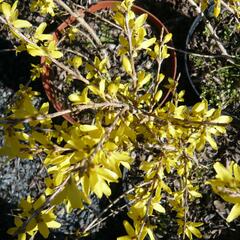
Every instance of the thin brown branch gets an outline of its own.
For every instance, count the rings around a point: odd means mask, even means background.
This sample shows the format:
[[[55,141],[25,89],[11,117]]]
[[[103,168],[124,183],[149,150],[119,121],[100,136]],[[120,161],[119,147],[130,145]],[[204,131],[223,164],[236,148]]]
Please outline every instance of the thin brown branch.
[[[10,49],[2,49],[1,48],[0,53],[12,52],[17,50],[14,48]]]
[[[122,28],[118,25],[101,16],[96,13],[91,12],[86,8],[78,4],[74,3],[72,4],[76,6],[81,9],[82,9],[87,13],[88,13],[101,20],[104,22],[105,22],[114,27],[117,29],[122,30]]]
[[[214,30],[214,29],[210,22],[208,21],[205,22],[207,28],[208,28],[211,33],[215,39],[218,46],[223,55],[229,56],[228,52],[227,51],[221,42],[220,39]],[[196,4],[194,0],[188,0],[188,1],[195,9],[198,14],[204,18],[202,19],[206,19],[206,18],[200,7]],[[233,62],[230,60],[229,60],[229,61]]]
[[[161,159],[162,156],[160,156],[160,159],[159,159],[157,168],[156,173],[152,180],[151,186],[148,188],[148,192],[150,192],[149,198],[147,202],[146,213],[144,217],[142,225],[138,234],[138,240],[140,240],[142,232],[143,232],[144,228],[147,223],[147,221],[150,215],[149,212],[151,206],[151,202],[153,198],[154,191],[156,190],[156,185],[158,184],[159,178],[158,172],[162,166]],[[150,188],[152,189],[149,189]]]
[[[204,54],[198,53],[187,50],[178,49],[171,46],[167,46],[167,48],[175,51],[181,53],[190,55],[204,58],[220,58],[233,59],[237,58],[237,56],[227,55],[220,55],[214,54],[216,55]]]
[[[187,160],[187,156],[188,155],[184,154],[184,163],[183,161],[184,166],[183,181],[184,186],[183,187],[183,202],[182,202],[184,210],[184,217],[183,234],[183,239],[185,239],[186,235],[187,222],[188,206],[188,188],[187,183],[188,179],[187,162],[188,158]]]
[[[125,18],[126,28],[126,34],[128,39],[129,47],[130,62],[132,70],[133,87],[136,91],[137,85],[137,76],[135,66],[133,53],[132,36],[132,32],[129,26],[129,21],[127,16],[128,16],[127,14]]]
[[[11,118],[11,115],[9,118],[1,119],[0,120],[0,124],[15,124],[20,122],[21,123],[28,123],[34,121],[40,121],[46,119],[50,119],[54,118],[67,114],[78,111],[79,112],[88,109],[94,109],[111,107],[118,108],[124,108],[129,109],[128,105],[124,104],[125,103],[113,102],[106,102],[102,103],[94,103],[83,105],[79,105],[76,107],[72,109],[63,110],[58,112],[51,113],[43,115],[34,116],[26,118]]]
[[[229,125],[228,123],[223,123],[213,122],[213,120],[206,121],[208,120],[201,121],[197,121],[185,119],[180,119],[172,117],[168,117],[167,119],[163,119],[153,113],[149,113],[149,112],[142,109],[141,110],[137,109],[134,108],[136,112],[135,111],[134,115],[138,114],[138,116],[142,118],[144,121],[145,122],[149,120],[154,120],[156,124],[160,124],[161,127],[164,124],[168,124],[166,123],[170,122],[175,125],[181,125],[182,127],[189,128],[195,128],[197,124],[197,127],[202,125],[217,126],[223,126],[225,127]]]
[[[71,8],[61,0],[54,0],[57,4],[64,8],[71,16],[75,17],[82,27],[87,30],[89,34],[90,34],[97,44],[101,46],[102,44],[100,40],[96,34],[95,32],[84,19],[83,17],[71,10]]]
[[[171,93],[173,94],[173,89],[175,92],[177,85],[177,84],[180,78],[180,74],[179,74],[175,82],[175,86],[174,89],[169,88],[168,91],[163,100],[159,103],[157,107],[160,108],[164,105],[162,104],[166,104],[164,103],[166,102],[168,98]]]
[[[230,12],[235,15],[236,15],[236,19],[239,24],[239,21],[236,10],[235,10],[230,6],[223,0],[221,0],[221,5],[225,8]]]
[[[121,194],[117,199],[116,199],[106,208],[88,225],[83,231],[83,235],[84,234],[88,232],[94,227],[98,225],[109,217],[110,215],[104,218],[101,217],[107,212],[116,204],[128,194],[129,194],[135,191],[135,189],[142,187],[147,186],[152,183],[151,182],[150,180],[149,182],[145,182],[137,185]],[[127,207],[130,203],[126,205]]]
[[[118,112],[118,113],[115,117],[114,121],[113,122],[110,126],[111,127],[108,127],[104,135],[101,139],[97,145],[97,146],[94,150],[94,151],[91,156],[89,160],[90,160],[91,163],[98,152],[99,152],[102,147],[104,143],[109,137],[111,133],[115,128],[118,123],[119,120],[122,114],[127,111],[127,108],[125,108]]]

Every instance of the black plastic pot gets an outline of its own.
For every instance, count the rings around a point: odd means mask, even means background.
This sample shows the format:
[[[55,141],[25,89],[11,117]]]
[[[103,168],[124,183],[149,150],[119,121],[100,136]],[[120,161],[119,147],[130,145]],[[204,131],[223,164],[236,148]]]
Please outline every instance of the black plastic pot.
[[[200,15],[196,17],[191,26],[188,33],[185,43],[185,47],[186,51],[184,55],[184,64],[186,75],[196,95],[200,98],[201,98],[201,88],[200,90],[201,83],[201,79],[197,79],[197,81],[193,78],[192,77],[191,72],[191,68],[189,62],[189,55],[188,51],[192,52],[190,51],[192,50],[188,48],[189,45],[195,32],[203,23],[204,19],[204,16],[202,15]],[[204,15],[207,16],[207,18],[213,14],[213,10],[214,6],[212,6],[207,9]],[[228,106],[230,105],[227,105],[223,112],[226,114],[231,115],[232,115],[233,111],[231,111],[231,107]],[[235,116],[236,114],[232,117],[238,122],[238,126],[240,129],[240,120],[239,122],[240,116]],[[227,11],[226,8],[225,11]],[[198,50],[201,51],[201,49]]]
[[[187,36],[185,44],[185,48],[186,52],[188,50],[188,46],[191,38],[196,29],[199,25],[203,19],[203,17],[204,16],[200,15],[196,17],[189,30]],[[186,53],[184,53],[184,64],[185,70],[188,80],[190,83],[194,91],[199,98],[200,98],[200,92],[196,87],[191,77],[189,69],[188,60],[188,54]]]

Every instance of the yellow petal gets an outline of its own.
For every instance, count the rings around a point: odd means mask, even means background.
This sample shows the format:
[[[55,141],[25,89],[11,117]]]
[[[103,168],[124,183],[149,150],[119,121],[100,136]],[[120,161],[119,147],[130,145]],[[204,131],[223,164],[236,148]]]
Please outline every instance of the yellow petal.
[[[217,173],[216,178],[218,178],[222,180],[223,181],[230,182],[232,180],[232,176],[231,172],[224,167],[220,162],[218,162],[214,164],[214,168]]]
[[[161,98],[163,94],[162,90],[158,90],[160,91],[157,91],[156,95],[154,96],[154,100],[155,102],[159,102],[159,101]]]
[[[63,53],[59,51],[55,50],[50,52],[49,53],[50,57],[57,59],[63,57]]]
[[[101,79],[99,83],[99,90],[102,96],[103,94],[104,96],[105,88],[105,79]]]
[[[218,17],[221,11],[221,0],[215,0],[214,3],[215,1],[214,6],[214,16],[217,17]]]
[[[102,178],[110,182],[116,182],[117,178],[118,180],[118,175],[114,172],[106,168],[97,168],[94,170],[98,173],[97,174],[101,175],[101,177],[104,177]]]
[[[185,231],[185,233],[190,240],[194,239],[192,237],[192,233],[189,228],[186,228]]]
[[[40,207],[45,203],[46,199],[44,195],[41,195],[38,199],[33,205],[34,209],[38,209]]]
[[[27,224],[26,231],[29,232],[35,229],[36,227],[37,229],[37,223],[35,218],[33,219]]]
[[[145,76],[143,77],[145,78],[139,79],[138,80],[138,87],[140,88],[149,82],[152,76],[150,73]]]
[[[47,227],[50,228],[60,228],[61,226],[61,224],[55,221],[49,221],[51,222],[47,222]]]
[[[81,102],[82,98],[80,94],[76,93],[72,93],[74,94],[70,94],[68,97],[69,100],[73,102]]]
[[[202,238],[202,235],[200,231],[196,228],[192,226],[189,226],[188,229],[198,238]]]
[[[118,237],[117,240],[132,240],[132,238],[128,236],[121,236],[123,237]]]
[[[79,208],[79,209],[83,208],[82,199],[82,195],[76,184],[73,182],[71,182],[68,186],[67,188],[68,192],[67,196],[71,204],[71,207],[74,208]]]
[[[38,225],[38,229],[41,235],[46,239],[48,238],[49,234],[49,230],[45,222],[39,222]]]
[[[52,212],[50,211],[48,212],[44,211],[43,210],[42,215],[41,217],[43,221],[47,223],[48,222],[50,222],[56,219],[56,215]]]
[[[11,235],[15,235],[14,234],[18,228],[16,227],[11,227],[13,228],[9,228],[7,231],[7,234]]]
[[[118,88],[119,88],[117,84],[111,83],[109,84],[107,90],[108,88],[108,92],[111,96],[115,97],[113,96],[116,96],[117,91],[118,93]]]
[[[18,240],[26,240],[26,234],[24,233],[19,233],[18,236]]]
[[[226,220],[227,222],[231,222],[232,221],[236,218],[240,216],[240,203],[238,203],[234,205],[231,210]]]
[[[141,43],[139,47],[141,49],[146,49],[153,45],[156,41],[156,40],[155,36],[154,38],[149,39]]]
[[[239,165],[235,163],[233,166],[234,175],[237,180],[240,181],[240,166]]]
[[[11,8],[10,4],[9,4],[5,2],[3,2],[1,6],[2,6],[2,11],[6,19],[8,19],[10,17],[11,13]]]
[[[98,88],[94,86],[88,86],[88,89],[92,91],[93,93],[94,94],[102,97],[102,94]]]
[[[202,197],[202,194],[196,191],[192,190],[188,192],[190,193],[190,195],[197,198]]]
[[[101,198],[103,194],[108,197],[111,195],[111,190],[107,183],[103,180],[101,178],[97,178],[99,179],[93,190],[96,194],[99,197],[97,198]]]
[[[148,16],[147,14],[142,14],[136,18],[135,23],[135,28],[139,28],[145,23]]]
[[[46,50],[45,52],[41,47],[39,47],[34,45],[28,44],[27,46],[27,50],[30,55],[35,56],[47,56]]]
[[[89,179],[85,174],[81,179],[82,188],[83,192],[86,196],[88,196],[90,192],[90,186]]]
[[[72,64],[74,68],[79,68],[82,64],[82,58],[78,56],[74,56],[72,60]]]
[[[47,114],[49,110],[49,102],[45,102],[45,104],[44,102],[40,108],[39,112],[42,114]]]
[[[119,12],[118,12],[114,15],[113,19],[114,17],[115,22],[123,28],[125,24],[125,18],[123,14]]]
[[[206,100],[202,100],[204,101],[197,103],[193,106],[192,111],[198,113],[204,111],[206,111],[208,107],[207,101]]]
[[[165,208],[163,207],[158,203],[155,203],[152,205],[154,210],[156,210],[156,211],[161,213],[165,213]]]
[[[125,229],[127,233],[130,237],[134,237],[135,235],[135,230],[134,229],[128,221],[124,220],[123,223]]]
[[[225,124],[223,123],[227,124],[231,122],[232,120],[232,118],[231,117],[226,115],[223,115],[213,120],[212,122],[218,123],[222,123]]]
[[[218,149],[217,145],[215,141],[212,137],[211,134],[207,133],[206,135],[206,139],[214,150],[217,150]]]
[[[57,194],[55,198],[51,201],[51,205],[56,205],[62,203],[64,200],[65,199],[67,198],[67,193],[66,186],[61,192]]]
[[[168,33],[167,36],[166,34],[163,40],[163,42],[164,44],[169,42],[172,38],[172,33]]]
[[[83,132],[86,132],[98,130],[98,127],[94,125],[90,125],[84,124],[86,125],[80,125],[79,129]]]
[[[46,22],[42,22],[37,28],[35,32],[35,34],[40,35],[42,34],[47,26],[47,23]]]
[[[15,28],[28,28],[32,26],[33,25],[29,22],[25,20],[22,20],[18,19],[12,23]]]
[[[19,205],[24,211],[28,211],[32,208],[32,204],[27,201],[28,200],[22,199],[21,200]]]
[[[147,233],[150,239],[151,240],[155,240],[155,239],[152,229],[148,228],[147,229]]]
[[[123,66],[126,72],[131,75],[132,73],[132,67],[130,61],[126,55],[123,55],[122,60]]]

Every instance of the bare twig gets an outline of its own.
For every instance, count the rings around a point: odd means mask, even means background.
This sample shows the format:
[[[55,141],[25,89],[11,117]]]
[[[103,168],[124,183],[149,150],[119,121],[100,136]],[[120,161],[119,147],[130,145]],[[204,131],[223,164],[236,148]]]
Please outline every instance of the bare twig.
[[[112,22],[105,18],[95,13],[91,13],[90,11],[86,10],[86,12],[91,14],[92,15],[93,15],[97,18],[103,21],[104,22],[108,23],[110,25],[119,30],[122,30],[122,28],[118,25],[113,22]]]
[[[72,112],[79,111],[79,112],[88,109],[94,109],[111,107],[116,108],[123,108],[127,109],[129,108],[127,104],[116,102],[105,102],[103,103],[93,103],[84,105],[80,105],[72,109],[63,110],[58,112],[50,113],[50,114],[34,116],[26,118],[21,119],[19,118],[13,118],[9,117],[9,118],[0,119],[0,123],[3,124],[7,124],[7,123],[11,124],[15,124],[20,122],[23,123],[28,123],[32,121],[40,121],[46,119],[50,119],[58,117],[63,115],[68,114]]]
[[[214,30],[214,29],[209,21],[206,21],[206,25],[209,30],[214,37],[219,48],[223,55],[229,56],[228,52],[227,51],[221,42],[218,36]],[[203,12],[202,12],[200,7],[196,4],[194,0],[188,0],[188,1],[195,9],[198,14],[205,19],[206,19],[206,18]]]
[[[235,10],[231,7],[223,0],[221,0],[221,5],[224,7],[230,12],[235,15],[236,14]],[[239,20],[237,16],[236,17],[237,22],[239,22]]]
[[[77,19],[77,20],[83,28],[85,28],[95,41],[97,44],[101,46],[102,44],[100,40],[96,34],[95,32],[84,19],[83,17],[76,13],[72,11],[70,7],[61,0],[54,0],[57,4],[64,8],[68,13]]]
[[[184,166],[183,183],[184,184],[183,189],[183,200],[182,205],[184,209],[184,217],[183,234],[183,239],[185,239],[186,235],[187,222],[188,206],[188,199],[189,193],[187,184],[188,180],[187,162],[187,156],[184,152],[184,163],[183,161]]]
[[[84,10],[85,12],[90,14],[103,21],[116,28],[117,29],[122,30],[122,28],[118,25],[101,16],[95,13],[91,12],[86,8],[80,5],[73,2],[73,5],[77,6],[79,8]]]
[[[147,202],[146,209],[146,213],[144,217],[143,222],[138,234],[138,240],[140,240],[141,239],[141,235],[143,231],[145,226],[146,226],[147,221],[150,215],[149,212],[151,206],[151,202],[153,198],[153,195],[159,180],[159,175],[157,174],[161,167],[162,167],[162,163],[161,162],[159,158],[157,169],[156,172],[156,174],[152,180],[151,187],[150,185],[151,189],[148,188],[148,192],[150,192],[150,194]]]
[[[154,86],[155,84],[152,96],[153,96],[152,99],[153,101],[159,89],[159,86],[161,82],[160,75],[161,67],[164,59],[162,59],[159,55],[157,58],[158,67],[157,70],[156,83],[155,81]],[[162,28],[160,37],[160,41],[161,43],[159,49],[160,55],[163,55],[161,54],[163,46],[164,45],[162,41],[163,40],[164,28]],[[154,108],[155,104],[154,102],[151,107],[150,112],[152,112]]]
[[[180,74],[179,74],[175,82],[175,86],[174,89],[169,88],[167,93],[164,98],[158,105],[157,107],[160,108],[162,107],[165,102],[166,102],[168,98],[171,93],[173,94],[173,89],[175,92],[175,90],[177,86],[177,84],[180,78]]]
[[[136,91],[137,85],[137,78],[135,66],[133,53],[132,36],[132,32],[129,26],[129,23],[128,16],[127,14],[125,18],[126,28],[126,32],[128,40],[129,46],[130,63],[131,65],[132,71],[133,87]]]
[[[10,49],[2,49],[1,48],[0,53],[12,52],[17,50],[14,48]]]
[[[177,52],[190,55],[196,56],[204,58],[222,58],[233,59],[237,58],[237,56],[227,55],[216,55],[204,54],[196,53],[191,51],[179,49],[169,46],[167,46],[168,49],[175,50]]]
[[[106,208],[87,226],[83,231],[83,233],[87,233],[89,231],[94,227],[98,225],[110,216],[110,213],[107,217],[103,218],[101,217],[107,212],[116,204],[128,194],[129,194],[135,191],[136,188],[147,186],[152,182],[150,180],[149,182],[145,182],[135,186],[132,188],[126,191],[122,194],[116,199]],[[131,203],[127,204],[125,205],[127,206]]]

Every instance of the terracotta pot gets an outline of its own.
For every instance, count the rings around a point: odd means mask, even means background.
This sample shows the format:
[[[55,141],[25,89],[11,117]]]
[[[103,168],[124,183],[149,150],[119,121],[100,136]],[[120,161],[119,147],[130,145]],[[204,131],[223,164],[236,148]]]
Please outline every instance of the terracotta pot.
[[[57,111],[62,111],[63,109],[62,103],[56,101],[54,94],[54,87],[52,84],[49,67],[45,64],[46,58],[42,56],[41,63],[44,68],[44,73],[42,76],[43,86],[45,90],[47,96],[49,100]],[[165,32],[165,33],[169,33],[167,29],[160,20],[153,15],[149,12],[142,8],[135,5],[132,8],[135,13],[139,14],[148,13],[148,22],[156,27],[160,34],[163,27]],[[176,55],[175,51],[169,50],[170,56],[165,62],[166,68],[164,72],[168,77],[175,78],[176,76],[176,70],[177,66],[176,59]],[[99,11],[103,9],[113,8],[118,1],[101,1],[89,7],[88,11],[92,13]],[[76,21],[75,17],[71,16],[60,25],[59,26],[54,33],[54,37],[55,41],[58,41],[59,34],[67,27],[71,24]],[[72,124],[76,122],[68,113],[62,116]],[[172,42],[169,43],[172,45]],[[82,10],[79,11],[82,12]]]

